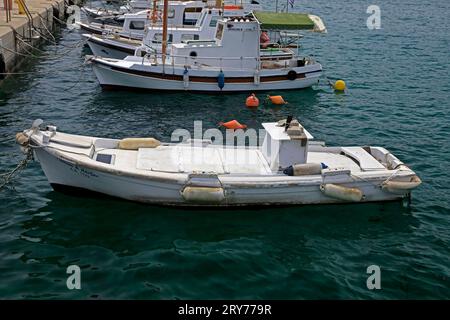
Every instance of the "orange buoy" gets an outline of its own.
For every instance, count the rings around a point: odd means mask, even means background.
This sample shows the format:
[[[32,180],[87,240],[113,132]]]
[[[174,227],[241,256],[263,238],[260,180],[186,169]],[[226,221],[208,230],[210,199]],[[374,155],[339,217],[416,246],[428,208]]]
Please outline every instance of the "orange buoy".
[[[246,106],[250,108],[255,108],[259,106],[259,100],[254,93],[253,94],[248,97],[247,96],[246,102]]]
[[[286,103],[282,96],[278,95],[279,96],[268,96],[268,98],[273,104],[278,105],[282,105],[287,104],[287,101]]]
[[[225,123],[221,122],[220,121],[219,125],[224,127],[228,129],[243,129],[247,128],[247,126],[238,122],[237,120],[232,120]]]

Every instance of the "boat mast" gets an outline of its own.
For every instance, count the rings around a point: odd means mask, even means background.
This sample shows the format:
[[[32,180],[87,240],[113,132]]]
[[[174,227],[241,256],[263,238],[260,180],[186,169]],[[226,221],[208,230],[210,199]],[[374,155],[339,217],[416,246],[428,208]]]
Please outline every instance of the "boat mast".
[[[162,62],[164,66],[165,64],[167,47],[167,30],[168,10],[169,2],[168,0],[164,0],[163,17],[163,30],[162,49]]]

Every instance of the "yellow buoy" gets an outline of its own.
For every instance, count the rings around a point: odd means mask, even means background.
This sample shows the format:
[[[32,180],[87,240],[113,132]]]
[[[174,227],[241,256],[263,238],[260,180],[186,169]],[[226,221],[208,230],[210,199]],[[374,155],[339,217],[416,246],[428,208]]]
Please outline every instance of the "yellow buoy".
[[[346,83],[342,80],[337,80],[334,84],[333,86],[335,90],[340,91],[344,91],[346,88]]]

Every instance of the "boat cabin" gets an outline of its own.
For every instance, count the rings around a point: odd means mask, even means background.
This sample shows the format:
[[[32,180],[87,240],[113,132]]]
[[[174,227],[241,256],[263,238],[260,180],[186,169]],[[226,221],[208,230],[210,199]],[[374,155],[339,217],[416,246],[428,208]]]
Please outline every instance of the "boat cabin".
[[[279,122],[264,123],[262,124],[266,132],[263,143],[260,149],[263,155],[272,171],[277,171],[281,168],[285,168],[297,164],[303,164],[307,163],[308,153],[308,141],[314,138],[297,120],[293,120],[288,124],[283,120]]]
[[[256,68],[259,54],[259,26],[257,22],[250,17],[240,18],[226,18],[218,21],[215,33],[214,40],[187,41],[186,43],[180,43],[172,44],[172,50],[171,54],[174,58],[175,64],[189,64],[234,68]],[[237,57],[242,57],[239,62]]]
[[[178,64],[204,66],[209,66],[221,68],[252,69],[259,68],[268,69],[287,68],[291,67],[304,66],[307,61],[303,59],[296,59],[299,54],[298,49],[296,53],[288,47],[283,47],[279,42],[274,46],[268,47],[264,46],[262,42],[263,36],[262,32],[263,28],[274,31],[278,28],[290,30],[308,30],[315,31],[319,23],[313,20],[311,15],[303,14],[291,14],[288,16],[296,22],[291,24],[287,23],[282,24],[275,20],[267,19],[266,13],[256,12],[245,16],[227,17],[218,21],[215,32],[214,40],[208,41],[189,41],[173,44],[171,54],[174,58],[174,63]],[[279,15],[275,15],[276,19],[280,19]],[[268,18],[274,18],[270,14]],[[319,32],[323,32],[321,28]],[[261,62],[260,66],[257,65]]]
[[[121,17],[117,18],[118,22],[119,21],[123,20],[123,25],[122,30],[124,33],[131,32],[129,33],[138,32],[143,32],[148,25],[151,24],[151,17],[152,15],[151,10],[147,9],[136,13],[131,13],[125,14]],[[195,25],[197,18],[193,23],[193,19],[186,19],[185,11],[187,7],[186,3],[182,2],[173,2],[170,6],[168,12],[168,25],[172,26]],[[158,19],[157,24],[161,26],[161,18],[162,14],[158,11]]]
[[[197,21],[196,25],[192,27],[188,26],[177,27],[177,26],[168,25],[168,38],[167,40],[168,44],[175,43],[185,43],[192,40],[209,39],[213,39],[218,21],[230,13],[226,10],[214,8],[204,8],[199,19]],[[144,43],[149,46],[160,45],[162,44],[163,29],[161,25],[156,27],[148,28],[144,38]],[[234,15],[240,14],[241,16],[245,15],[243,10],[233,10]]]
[[[185,25],[190,25],[192,26],[196,24],[201,15],[202,10],[207,6],[207,1],[169,1],[168,20],[169,25],[174,25],[178,26]],[[128,6],[125,6],[120,9],[125,12],[138,9],[146,13],[153,8],[153,1],[131,1]],[[161,24],[161,20],[163,8],[163,3],[161,2],[157,4],[158,8],[158,23]]]

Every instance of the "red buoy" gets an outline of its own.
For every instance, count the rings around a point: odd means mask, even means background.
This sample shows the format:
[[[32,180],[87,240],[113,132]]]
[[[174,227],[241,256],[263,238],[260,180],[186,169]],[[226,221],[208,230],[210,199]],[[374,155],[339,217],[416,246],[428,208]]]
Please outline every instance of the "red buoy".
[[[246,102],[246,106],[250,108],[257,108],[259,105],[259,100],[254,93],[253,94],[248,97],[247,96]]]
[[[224,122],[226,123],[220,122],[219,125],[224,127],[228,129],[243,129],[247,128],[247,126],[243,124],[241,124],[236,120],[230,120],[232,121]]]

